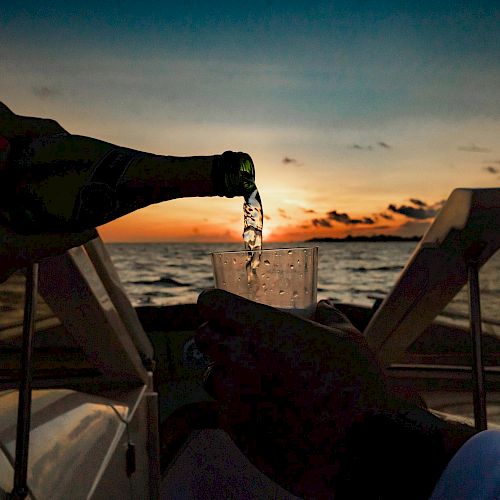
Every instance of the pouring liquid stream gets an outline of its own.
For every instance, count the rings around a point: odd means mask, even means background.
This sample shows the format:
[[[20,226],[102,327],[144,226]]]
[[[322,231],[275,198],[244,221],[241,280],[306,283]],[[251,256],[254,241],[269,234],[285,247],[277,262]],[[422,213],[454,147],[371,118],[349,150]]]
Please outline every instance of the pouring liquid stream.
[[[250,195],[245,197],[243,208],[244,216],[244,226],[243,237],[245,249],[249,251],[246,266],[248,284],[250,283],[256,274],[256,270],[260,263],[261,256],[262,242],[263,212],[260,195],[256,187]]]

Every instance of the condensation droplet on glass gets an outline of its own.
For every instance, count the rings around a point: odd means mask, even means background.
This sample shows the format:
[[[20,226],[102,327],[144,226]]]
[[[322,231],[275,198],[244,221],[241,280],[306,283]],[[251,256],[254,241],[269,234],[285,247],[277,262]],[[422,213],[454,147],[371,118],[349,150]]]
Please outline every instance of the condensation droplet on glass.
[[[281,295],[285,294],[285,291],[281,290],[279,291],[279,295]]]
[[[300,264],[300,259],[297,259],[297,264]]]
[[[291,271],[292,270],[294,269],[294,265],[292,263],[290,266]]]
[[[233,258],[233,264],[237,264],[237,262],[236,258]]]
[[[293,251],[292,253],[292,250],[289,250],[288,253],[288,255],[292,255]]]
[[[265,260],[264,263],[266,266],[269,266],[270,264],[269,260]]]
[[[224,262],[225,265],[229,264],[228,263],[227,259],[225,259]]]
[[[297,298],[299,295],[297,291],[294,291],[293,294],[293,298]]]

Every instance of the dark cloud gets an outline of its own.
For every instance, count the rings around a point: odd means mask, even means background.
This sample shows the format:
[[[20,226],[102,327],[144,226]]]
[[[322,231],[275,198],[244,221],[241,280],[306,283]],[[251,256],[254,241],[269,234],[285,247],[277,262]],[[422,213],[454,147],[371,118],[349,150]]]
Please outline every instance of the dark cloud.
[[[284,209],[280,208],[278,208],[278,212],[280,216],[281,217],[285,219],[291,219],[291,216],[288,215]]]
[[[417,206],[422,207],[426,207],[427,205],[426,203],[418,199],[414,198],[410,198],[411,203],[412,203]]]
[[[312,209],[307,209],[303,208],[302,210],[306,213],[316,213],[316,211]]]
[[[499,173],[499,169],[493,166],[486,166],[488,167],[484,167],[484,170],[490,173],[495,174]]]
[[[357,144],[353,144],[351,147],[352,149],[363,150],[371,151],[374,148],[370,145],[364,146]]]
[[[328,219],[334,220],[341,223],[348,225],[365,224],[370,224],[368,225],[374,224],[375,221],[370,217],[366,217],[359,219],[352,219],[348,214],[344,213],[339,213],[335,210],[327,213]]]
[[[264,219],[267,220],[271,220],[271,217],[269,215],[265,214],[264,215]]]
[[[411,219],[423,220],[435,217],[444,203],[444,201],[437,202],[433,205],[427,205],[426,203],[416,199],[410,199],[415,206],[402,205],[398,207],[393,204],[388,205],[388,210],[392,211],[392,212],[401,214]]]
[[[371,151],[374,149],[374,146],[370,144],[366,145],[361,145],[357,143],[355,143],[349,147],[352,149],[360,150]],[[377,146],[384,149],[392,149],[392,147],[387,143],[383,141],[379,141],[376,145]]]
[[[462,146],[458,147],[458,150],[467,152],[478,153],[486,153],[490,152],[490,149],[482,147],[480,147],[474,144],[472,144],[468,146]]]
[[[310,225],[308,224],[307,224],[300,225],[300,228],[303,229],[309,229],[310,227]]]
[[[387,220],[392,220],[395,218],[390,214],[389,214],[382,212],[384,213],[380,213],[377,215]]]
[[[329,220],[323,218],[319,219],[316,218],[311,221],[314,227],[332,227],[332,225]]]
[[[299,165],[299,164],[297,159],[286,156],[282,159],[282,163],[287,164],[292,164]]]
[[[34,95],[42,100],[54,97],[56,97],[61,94],[60,90],[54,87],[41,86],[37,86],[32,89]]]
[[[435,216],[437,212],[431,209],[430,210],[423,208],[419,208],[411,206],[403,205],[397,207],[391,203],[388,207],[390,211],[404,215],[409,218],[416,219],[426,219],[431,218]]]
[[[435,217],[444,204],[446,200],[442,200],[430,205],[420,199],[414,198],[410,198],[410,202],[415,206],[402,205],[398,207],[394,204],[390,204],[387,210],[404,215],[409,218],[423,220]]]
[[[360,220],[356,219],[352,219],[351,222],[351,224],[356,224],[360,223],[364,224],[368,224],[370,225],[375,223],[375,222],[372,218],[368,217],[364,217],[364,218]]]
[[[345,224],[349,224],[350,219],[347,213],[339,213],[336,211],[331,211],[329,212],[328,213],[328,218]]]

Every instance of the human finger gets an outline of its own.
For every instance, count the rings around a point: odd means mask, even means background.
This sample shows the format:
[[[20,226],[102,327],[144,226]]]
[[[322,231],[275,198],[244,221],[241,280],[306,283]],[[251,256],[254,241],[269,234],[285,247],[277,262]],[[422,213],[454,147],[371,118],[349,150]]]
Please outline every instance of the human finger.
[[[331,299],[326,299],[318,302],[315,314],[315,321],[326,326],[343,330],[357,336],[361,334],[352,324],[345,314],[335,307],[334,301]]]
[[[269,306],[255,302],[220,289],[213,289],[202,292],[198,299],[198,304],[201,314],[208,320],[216,325],[223,336],[231,335],[242,336],[246,341],[253,340],[260,350],[265,349],[288,354],[302,349],[310,340],[325,328],[318,324],[279,310]]]
[[[249,368],[256,368],[256,347],[253,340],[237,335],[223,334],[214,322],[206,322],[198,328],[195,338],[196,344],[200,351],[207,355],[216,362],[223,363],[232,363]]]
[[[265,305],[256,303],[222,290],[214,289],[203,292],[198,299],[201,314],[210,321],[216,322],[222,335],[235,335],[243,337],[245,342],[254,342],[258,356],[255,360],[261,365],[274,365],[275,369],[290,371],[299,369],[311,372],[319,372],[351,363],[355,365],[362,361],[373,357],[362,335],[347,322],[350,326],[341,328],[326,327],[316,322],[307,320]]]

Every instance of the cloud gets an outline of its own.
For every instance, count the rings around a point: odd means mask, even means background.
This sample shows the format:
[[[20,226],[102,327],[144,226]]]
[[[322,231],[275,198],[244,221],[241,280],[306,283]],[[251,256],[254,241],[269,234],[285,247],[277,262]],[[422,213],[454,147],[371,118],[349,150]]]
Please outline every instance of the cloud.
[[[294,164],[298,166],[300,165],[297,159],[286,156],[282,159],[282,163],[285,164]]]
[[[327,213],[328,218],[347,225],[366,224],[372,225],[375,221],[370,217],[364,217],[360,219],[352,219],[348,214],[344,213],[339,213],[334,210]]]
[[[374,146],[370,144],[366,145],[361,145],[357,143],[355,143],[349,147],[352,149],[370,151],[374,150]],[[379,141],[376,145],[377,146],[384,149],[392,149],[392,148],[388,143],[383,141]]]
[[[499,173],[499,169],[497,167],[491,166],[487,166],[483,168],[485,169],[484,170],[490,173],[495,174]]]
[[[420,207],[426,207],[427,205],[426,203],[418,199],[414,198],[410,198],[411,203]]]
[[[271,217],[269,215],[265,214],[264,215],[264,219],[267,220],[271,220]]]
[[[411,203],[415,206],[404,205],[400,205],[399,207],[393,204],[388,205],[388,210],[405,216],[411,219],[423,220],[435,217],[441,208],[444,204],[445,200],[437,202],[432,205],[428,205],[427,203],[415,198],[410,198]]]
[[[278,208],[278,212],[280,216],[281,217],[285,219],[291,219],[291,216],[288,215],[284,209],[280,208]]]
[[[34,95],[39,98],[43,100],[54,97],[56,97],[61,94],[60,90],[54,87],[41,86],[37,86],[32,89]]]
[[[332,225],[329,220],[322,218],[320,219],[316,218],[311,221],[314,227],[332,227]]]
[[[382,212],[377,215],[387,220],[392,220],[395,218],[390,214],[389,214]]]
[[[458,147],[458,150],[467,152],[478,153],[487,153],[491,151],[490,149],[482,147],[480,147],[474,144],[472,144],[468,146],[462,146]]]
[[[302,208],[302,210],[306,213],[316,213],[316,211],[312,209],[308,209]]]

